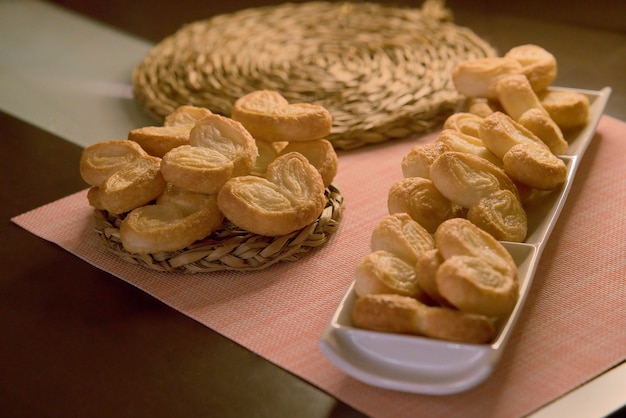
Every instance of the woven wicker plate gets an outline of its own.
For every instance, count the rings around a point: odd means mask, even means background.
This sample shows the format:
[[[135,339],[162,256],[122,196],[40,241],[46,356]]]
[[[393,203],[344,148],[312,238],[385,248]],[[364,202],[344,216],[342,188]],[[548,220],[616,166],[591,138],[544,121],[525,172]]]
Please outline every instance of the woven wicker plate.
[[[260,236],[238,228],[226,220],[216,232],[184,249],[178,251],[144,255],[132,254],[123,249],[119,234],[119,228],[122,218],[104,211],[96,210],[94,215],[96,222],[96,232],[105,244],[107,250],[125,261],[158,271],[170,272],[177,271],[187,273],[209,272],[229,270],[243,271],[250,270],[261,270],[281,261],[296,261],[309,251],[324,244],[330,235],[338,228],[343,206],[343,197],[338,189],[331,185],[326,190],[327,204],[316,221],[302,229],[283,236],[275,237]]]
[[[188,24],[156,45],[133,72],[134,96],[146,112],[159,122],[176,108],[185,104],[206,107],[217,113],[228,116],[235,100],[252,91],[262,89],[278,90],[291,103],[304,102],[320,104],[328,109],[333,117],[333,128],[329,139],[337,149],[348,149],[431,130],[442,122],[455,108],[460,98],[450,79],[451,70],[461,60],[495,55],[494,49],[468,29],[456,26],[442,0],[427,0],[421,8],[399,8],[363,2],[347,3],[310,2],[248,9]]]

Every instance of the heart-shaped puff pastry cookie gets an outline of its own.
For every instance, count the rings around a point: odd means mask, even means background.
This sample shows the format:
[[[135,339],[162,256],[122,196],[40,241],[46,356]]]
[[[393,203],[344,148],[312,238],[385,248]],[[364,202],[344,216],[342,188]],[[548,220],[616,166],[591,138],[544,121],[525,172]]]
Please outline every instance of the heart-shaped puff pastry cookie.
[[[155,204],[143,206],[133,209],[122,222],[120,228],[120,238],[125,249],[130,252],[140,254],[153,254],[168,251],[176,251],[186,247],[198,240],[205,238],[213,232],[222,224],[223,216],[217,207],[216,196],[197,193],[182,189],[168,183],[166,190],[157,199]]]
[[[320,173],[300,153],[292,152],[279,157],[268,166],[265,178],[253,176],[242,176],[232,178],[226,182],[219,192],[217,198],[218,206],[226,218],[239,227],[250,232],[266,236],[276,236],[285,235],[302,228],[311,223],[319,216],[325,206],[326,200],[324,193],[325,189]]]
[[[243,124],[255,139],[273,142],[280,141],[298,142],[325,138],[330,133],[332,125],[332,118],[330,112],[322,106],[305,103],[298,103],[290,104],[278,91],[266,90],[258,90],[243,96],[235,102],[231,111],[231,118]]]
[[[80,174],[84,181],[92,186],[100,187],[108,178],[131,162],[139,158],[149,156],[140,145],[134,142],[125,140],[110,140],[94,144],[87,147],[82,151],[79,166]]]
[[[165,180],[178,186],[195,192],[215,195],[225,182],[231,177],[249,174],[255,166],[258,150],[255,140],[240,123],[228,118],[213,113],[196,122],[189,134],[189,144],[179,146],[167,152],[162,159],[161,170]]]

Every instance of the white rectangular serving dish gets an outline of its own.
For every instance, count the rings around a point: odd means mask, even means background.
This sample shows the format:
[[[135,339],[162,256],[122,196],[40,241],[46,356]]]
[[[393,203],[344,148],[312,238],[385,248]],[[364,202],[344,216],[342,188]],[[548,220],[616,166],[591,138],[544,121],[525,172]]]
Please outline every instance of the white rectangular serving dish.
[[[351,319],[352,308],[356,297],[351,285],[320,339],[320,350],[338,369],[365,383],[378,387],[405,392],[435,395],[453,394],[467,390],[479,384],[490,375],[510,338],[528,294],[541,255],[565,202],[581,159],[593,137],[611,92],[610,87],[597,91],[560,88],[554,90],[569,90],[585,94],[590,100],[590,116],[588,124],[579,131],[566,135],[569,145],[567,154],[560,157],[565,161],[568,168],[567,182],[560,188],[550,192],[530,204],[528,208],[528,236],[524,243],[503,243],[516,262],[519,270],[520,297],[508,320],[501,326],[494,342],[490,344],[474,344],[456,343],[416,336],[386,333],[354,328]]]

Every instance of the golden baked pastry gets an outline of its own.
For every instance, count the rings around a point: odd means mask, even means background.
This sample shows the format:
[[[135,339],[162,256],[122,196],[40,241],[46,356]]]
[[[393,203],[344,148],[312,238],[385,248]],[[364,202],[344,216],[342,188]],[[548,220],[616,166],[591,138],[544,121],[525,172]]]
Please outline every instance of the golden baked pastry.
[[[189,105],[184,105],[179,107],[171,113],[165,117],[163,125],[166,126],[193,125],[199,120],[213,113],[207,108],[193,106]]]
[[[176,188],[170,186],[156,204],[139,207],[133,210],[125,217],[120,226],[120,238],[126,251],[138,254],[152,254],[183,249],[195,242],[206,237],[216,230],[222,223],[223,217],[217,206],[216,196],[190,192]]]
[[[458,218],[454,218],[442,223],[434,235],[435,244],[444,259],[457,255],[466,255],[480,258],[488,262],[494,269],[503,274],[511,277],[517,280],[517,266],[511,255],[498,240],[466,219]]]
[[[100,199],[100,192],[99,187],[94,186],[89,188],[87,194],[87,198],[89,205],[99,210],[106,210],[102,203]]]
[[[162,193],[165,188],[165,182],[160,171],[161,158],[150,156],[144,156],[136,159],[127,164],[113,174],[104,181],[97,191],[97,197],[93,196],[92,199],[98,202],[98,206],[112,213],[118,214],[125,213],[133,209],[148,203]]]
[[[352,317],[353,322],[357,327],[379,331],[417,335],[451,341],[470,343],[488,343],[495,337],[495,326],[492,320],[486,316],[467,313],[445,308],[428,306],[413,298],[394,294],[373,294],[358,298],[355,302]]]
[[[440,293],[438,289],[436,279],[438,269],[444,260],[437,248],[433,248],[423,252],[419,255],[415,264],[415,271],[417,282],[421,289],[436,303],[442,306],[450,307],[451,306]]]
[[[251,176],[233,177],[225,183],[218,193],[218,206],[225,216],[234,224],[243,229],[260,235],[271,236],[284,235],[302,228],[311,223],[321,214],[326,202],[324,185],[320,173],[301,154],[293,152],[279,157],[267,167],[266,178]]]
[[[233,176],[233,162],[223,154],[214,149],[203,147],[196,147],[189,145],[184,145],[175,148],[167,152],[163,157],[161,163],[161,171],[165,181],[170,182],[179,187],[181,187],[197,193],[216,194],[226,181],[227,181]]]
[[[436,188],[432,180],[420,177],[410,177],[399,180],[390,187],[387,200],[388,212],[392,214],[406,213],[430,233],[434,233],[440,223],[447,219],[458,216],[458,208]]]
[[[498,103],[493,101],[486,98],[478,97],[471,97],[466,99],[464,106],[467,113],[471,113],[483,118],[496,111],[501,110]]]
[[[502,169],[482,158],[471,154],[450,151],[444,153],[434,161],[431,167],[431,178],[436,189],[450,201],[466,208],[474,206],[481,199],[488,196],[501,189],[509,190],[517,196],[517,187]]]
[[[504,113],[500,112],[495,112],[482,120],[480,129],[482,141],[487,149],[500,158],[503,158],[505,153],[513,146],[518,144],[525,143],[536,144],[548,149],[541,139],[526,128],[515,121],[511,117]]]
[[[552,153],[549,149],[531,144],[520,144],[513,147],[505,154],[503,159],[505,172],[514,180],[532,187],[539,190],[551,190],[563,184],[567,178],[567,167],[563,161]]]
[[[356,267],[355,274],[354,290],[356,295],[360,297],[370,294],[394,294],[419,298],[427,298],[427,296],[417,283],[415,272],[413,265],[396,255],[390,252],[382,250],[378,250],[370,253],[363,257]]]
[[[496,85],[499,79],[510,74],[519,74],[522,69],[522,65],[516,60],[511,58],[497,57],[492,57],[488,58],[480,58],[463,61],[456,66],[452,72],[452,80],[458,92],[468,97],[476,97],[492,99],[497,99]]]
[[[449,116],[444,122],[443,129],[453,129],[464,134],[478,138],[480,137],[479,130],[480,123],[482,120],[482,116],[469,112],[458,112]]]
[[[106,179],[129,163],[138,158],[149,155],[137,143],[126,140],[110,140],[94,144],[87,147],[82,151],[79,163],[79,169],[82,179],[91,186],[100,186]]]
[[[483,315],[470,313],[444,307],[428,306],[423,305],[420,317],[420,329],[423,335],[432,338],[467,343],[482,344],[491,342],[496,337],[496,326],[494,321],[491,317]]]
[[[517,61],[522,65],[521,73],[527,77],[534,91],[539,92],[544,90],[551,85],[556,78],[557,74],[557,60],[552,54],[540,46],[531,44],[517,46],[512,48],[504,54],[504,58],[509,58]]]
[[[331,184],[337,173],[338,167],[338,158],[333,146],[328,140],[320,139],[302,142],[293,142],[289,143],[280,151],[279,155],[283,155],[290,152],[297,152],[305,156],[310,163],[317,169],[321,176],[326,188]]]
[[[167,183],[164,191],[156,199],[155,203],[159,205],[167,205],[174,206],[180,210],[181,210],[184,216],[197,212],[201,208],[208,202],[208,195],[202,193],[198,193],[175,185],[171,183]],[[217,213],[221,215],[218,211]]]
[[[509,314],[513,309],[517,301],[519,293],[518,283],[516,278],[498,271],[485,259],[478,256],[454,255],[445,259],[437,271],[436,283],[439,293],[449,302],[462,311],[490,316],[504,316]]]
[[[489,233],[497,239],[501,241],[522,242],[526,238],[528,227],[527,214],[519,199],[512,193],[508,190],[500,190],[495,192],[491,195],[483,198],[468,210],[467,215],[467,219],[475,225]]]
[[[434,248],[434,241],[430,233],[422,226],[405,213],[397,213],[386,216],[377,224],[372,233],[371,238],[371,250],[376,251],[383,250],[394,254],[410,264],[414,264],[421,253]]]
[[[229,159],[233,163],[232,174],[234,176],[248,175],[255,166],[258,151],[255,140],[245,128],[242,124],[229,118],[215,114],[211,114],[198,121],[193,127],[190,132],[189,139],[189,145],[196,147],[202,147],[211,149],[220,153]]]
[[[443,142],[434,142],[432,143],[414,145],[402,159],[401,166],[404,177],[420,177],[430,179],[430,167],[436,158],[440,156],[442,153],[450,150]]]
[[[255,139],[267,141],[281,141],[298,142],[324,138],[331,132],[332,120],[330,112],[322,106],[305,103],[290,104],[279,92],[270,90],[259,90],[248,94],[238,99],[234,104],[231,111],[231,117],[244,125]]]
[[[548,114],[541,110],[532,108],[526,111],[518,120],[519,124],[523,126],[533,133],[546,144],[552,153],[556,155],[561,155],[566,153],[568,148],[568,144],[563,135],[561,130]]]
[[[504,110],[513,120],[518,121],[525,112],[530,109],[539,109],[547,114],[526,76],[519,74],[515,74],[500,78],[496,85],[497,98]]]
[[[264,177],[267,169],[268,165],[272,162],[277,158],[279,154],[279,149],[274,145],[279,144],[284,144],[282,143],[274,143],[260,140],[256,140],[256,144],[258,152],[258,155],[255,162],[255,165],[250,174],[262,177]]]
[[[577,128],[586,125],[589,119],[589,100],[587,96],[579,92],[563,90],[549,90],[539,93],[539,98],[544,108],[559,127],[563,130],[567,130]]]
[[[472,154],[485,159],[498,166],[502,165],[502,160],[486,148],[479,136],[474,136],[457,131],[453,129],[443,129],[434,142],[443,144],[451,151],[455,151],[465,153]],[[479,131],[482,119],[477,123],[477,130]]]
[[[356,300],[352,312],[352,320],[356,327],[385,332],[422,335],[419,325],[419,315],[421,307],[419,303],[416,299],[410,297],[394,294],[378,294],[377,293],[364,295]]]
[[[523,75],[513,75],[502,78],[498,83],[497,88],[498,96],[503,107],[507,114],[513,119],[533,133],[547,145],[556,154],[561,154],[566,152],[567,148],[567,144],[559,127],[552,119],[548,113],[543,107],[539,99],[527,78]]]
[[[186,125],[164,126],[151,126],[134,129],[128,133],[128,139],[137,143],[149,154],[157,157],[161,157],[170,150],[179,146],[184,145],[189,143],[189,138],[190,132],[193,126],[191,123]]]

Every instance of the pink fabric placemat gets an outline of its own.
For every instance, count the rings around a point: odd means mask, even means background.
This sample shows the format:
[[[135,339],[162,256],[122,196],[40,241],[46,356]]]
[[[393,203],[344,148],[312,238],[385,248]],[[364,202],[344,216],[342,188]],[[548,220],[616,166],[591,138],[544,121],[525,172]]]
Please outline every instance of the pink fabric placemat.
[[[419,416],[512,417],[525,415],[561,396],[626,359],[626,163],[626,123],[605,116],[601,120],[597,132],[586,153],[559,221],[544,252],[521,319],[503,357],[488,381],[465,393],[441,397],[401,393],[370,387],[347,376],[330,364],[318,348],[318,340],[353,278],[354,265],[369,251],[369,239],[374,226],[387,213],[386,198],[389,186],[402,177],[400,159],[416,143],[433,141],[434,135],[394,142],[340,154],[340,171],[334,183],[345,196],[345,210],[340,227],[327,244],[295,263],[278,264],[265,271],[245,273],[222,272],[191,275],[155,272],[123,262],[103,250],[93,228],[92,210],[87,203],[85,190],[16,217],[12,220],[34,234],[55,243],[88,262],[134,285],[172,307],[324,390],[370,416]]]

